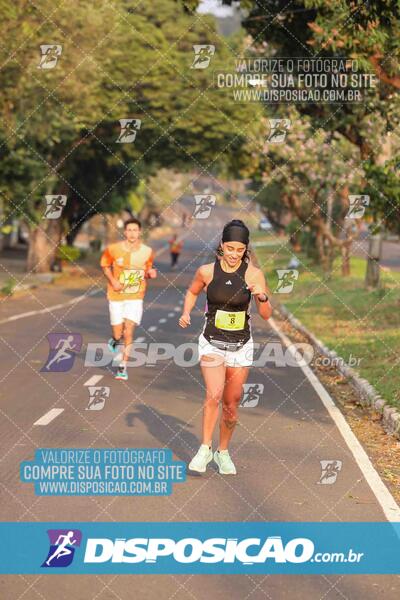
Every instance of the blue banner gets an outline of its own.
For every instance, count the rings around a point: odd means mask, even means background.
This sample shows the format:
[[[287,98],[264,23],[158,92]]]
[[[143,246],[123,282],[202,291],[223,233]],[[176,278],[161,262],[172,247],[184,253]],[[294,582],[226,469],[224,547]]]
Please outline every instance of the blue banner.
[[[174,483],[183,483],[186,479],[186,464],[181,461],[174,461],[172,451],[168,449],[148,448],[106,448],[102,449],[84,448],[40,448],[35,451],[35,461],[23,461],[20,466],[20,477],[22,482],[33,483],[36,495],[58,496],[95,495],[139,495],[143,496],[156,495],[171,495]]]
[[[1,574],[228,574],[400,574],[400,523],[364,522],[360,523],[240,522],[148,523],[75,522],[65,523],[10,522],[1,524],[0,569]]]

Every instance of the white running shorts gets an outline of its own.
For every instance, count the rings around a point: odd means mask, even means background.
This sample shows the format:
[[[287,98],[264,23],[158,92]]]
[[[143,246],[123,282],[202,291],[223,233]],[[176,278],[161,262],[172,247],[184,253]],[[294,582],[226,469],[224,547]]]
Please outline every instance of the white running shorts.
[[[198,349],[199,361],[203,355],[213,355],[214,361],[207,361],[207,366],[217,366],[221,364],[231,367],[251,367],[253,360],[254,345],[252,337],[239,350],[235,351],[224,350],[213,346],[206,339],[202,333],[199,337]]]
[[[141,322],[143,311],[143,299],[131,299],[133,300],[109,301],[109,308],[111,325],[121,325],[125,319],[127,319],[139,325]]]

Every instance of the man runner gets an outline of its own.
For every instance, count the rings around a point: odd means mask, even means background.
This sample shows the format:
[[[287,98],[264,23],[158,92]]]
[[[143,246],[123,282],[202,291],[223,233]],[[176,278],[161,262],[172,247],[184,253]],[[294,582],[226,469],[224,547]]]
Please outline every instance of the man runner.
[[[120,380],[128,380],[128,375],[126,367],[133,338],[135,325],[139,325],[141,321],[143,312],[143,300],[147,286],[146,279],[157,277],[157,271],[153,266],[154,254],[152,249],[141,242],[141,222],[135,218],[131,218],[124,223],[124,230],[125,240],[112,244],[105,249],[101,258],[100,264],[108,281],[107,293],[113,337],[108,341],[109,349],[113,352],[117,352],[119,345],[123,345],[123,356],[115,377]]]

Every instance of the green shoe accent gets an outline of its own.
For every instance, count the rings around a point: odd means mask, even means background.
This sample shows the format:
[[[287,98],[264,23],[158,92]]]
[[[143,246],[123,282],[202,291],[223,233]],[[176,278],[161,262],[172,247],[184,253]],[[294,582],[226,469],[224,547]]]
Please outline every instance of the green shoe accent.
[[[220,451],[216,451],[214,454],[214,460],[219,468],[219,473],[226,475],[233,475],[237,474],[235,466],[230,457],[228,450],[224,450]]]
[[[124,380],[124,381],[128,380],[128,374],[127,369],[123,367],[119,367],[115,376],[115,379],[118,380]]]

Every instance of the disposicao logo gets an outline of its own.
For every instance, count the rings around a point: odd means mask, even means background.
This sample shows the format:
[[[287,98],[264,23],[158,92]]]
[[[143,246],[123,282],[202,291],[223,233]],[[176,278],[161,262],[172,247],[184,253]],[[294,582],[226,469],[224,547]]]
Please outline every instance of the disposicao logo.
[[[75,548],[80,546],[82,539],[82,531],[75,529],[67,530],[55,529],[47,531],[50,543],[50,547],[46,558],[41,567],[50,568],[68,567],[72,563],[75,552]]]
[[[308,538],[296,538],[288,541],[285,546],[280,536],[270,536],[264,540],[257,538],[250,538],[239,540],[235,538],[211,538],[204,540],[193,538],[184,538],[177,541],[169,538],[135,538],[127,539],[91,538],[87,540],[84,559],[84,563],[105,563],[109,561],[113,563],[156,563],[160,559],[167,557],[173,558],[174,562],[186,564],[198,562],[203,563],[233,563],[237,562],[249,565],[263,563],[268,559],[272,559],[275,563],[301,563],[309,561],[314,551],[314,543]]]
[[[48,358],[44,366],[42,367],[41,372],[64,372],[69,371],[72,367],[75,359],[76,353],[80,352],[82,344],[82,336],[78,333],[68,334],[70,333],[51,333],[47,335],[47,337],[50,346]]]

